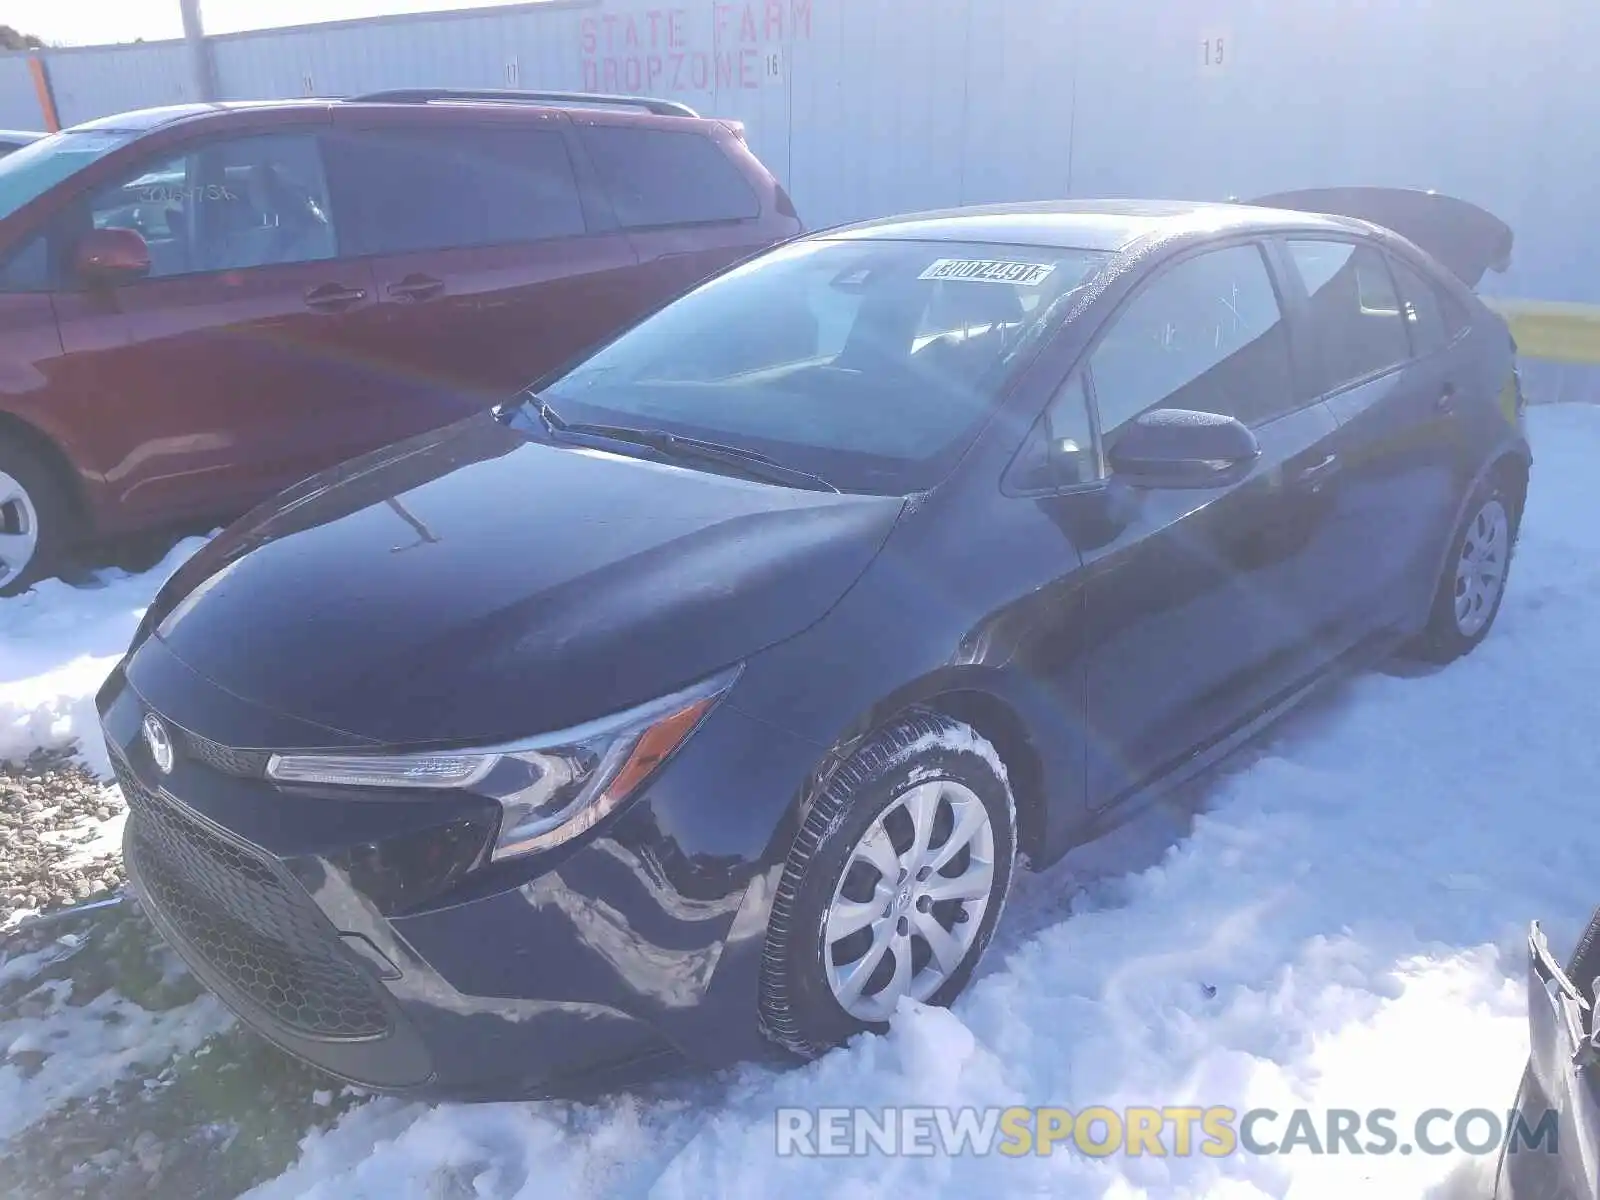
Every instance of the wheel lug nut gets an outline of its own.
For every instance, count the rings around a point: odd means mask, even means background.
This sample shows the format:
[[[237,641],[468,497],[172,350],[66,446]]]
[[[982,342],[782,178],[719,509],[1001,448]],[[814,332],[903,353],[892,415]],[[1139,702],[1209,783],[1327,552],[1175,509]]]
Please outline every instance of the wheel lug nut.
[[[922,895],[917,898],[916,907],[919,912],[926,913],[930,911],[932,906],[932,901],[928,896]]]
[[[955,923],[966,923],[969,919],[968,914],[964,908],[957,910],[954,919]]]
[[[909,922],[903,915],[899,920],[897,926],[897,931],[900,936],[906,936],[909,930]]]
[[[923,866],[917,873],[917,881],[925,881],[931,873],[930,868]]]

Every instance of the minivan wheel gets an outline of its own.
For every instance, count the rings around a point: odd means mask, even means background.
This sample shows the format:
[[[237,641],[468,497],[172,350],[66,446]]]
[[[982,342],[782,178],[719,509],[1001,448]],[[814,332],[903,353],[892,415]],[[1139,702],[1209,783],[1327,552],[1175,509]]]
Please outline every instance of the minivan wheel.
[[[17,594],[57,567],[68,540],[72,509],[64,491],[48,466],[38,461],[36,454],[12,441],[0,438],[0,597]]]
[[[773,904],[763,962],[761,1017],[766,1034],[795,1053],[810,1057],[862,1030],[884,1030],[901,996],[936,1005],[949,1004],[966,985],[998,922],[1011,879],[1016,851],[1015,805],[1002,762],[991,744],[970,727],[935,712],[916,711],[873,733],[832,776],[815,799],[791,848]]]
[[[1425,629],[1410,648],[1414,656],[1442,665],[1471,651],[1486,638],[1502,605],[1521,512],[1503,481],[1492,477],[1480,485],[1466,507],[1466,515],[1455,536]]]

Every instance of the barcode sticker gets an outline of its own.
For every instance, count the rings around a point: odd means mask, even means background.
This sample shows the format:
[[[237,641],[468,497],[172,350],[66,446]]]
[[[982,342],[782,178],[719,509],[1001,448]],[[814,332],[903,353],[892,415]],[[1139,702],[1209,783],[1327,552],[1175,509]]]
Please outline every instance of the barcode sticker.
[[[952,280],[1001,283],[1019,287],[1037,286],[1055,270],[1055,264],[992,260],[940,259],[934,262],[919,275],[920,280]]]

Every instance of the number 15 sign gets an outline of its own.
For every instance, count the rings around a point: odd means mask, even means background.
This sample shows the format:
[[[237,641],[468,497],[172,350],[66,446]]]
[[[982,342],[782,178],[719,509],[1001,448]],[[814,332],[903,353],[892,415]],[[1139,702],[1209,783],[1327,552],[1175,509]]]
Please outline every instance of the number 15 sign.
[[[1220,31],[1203,32],[1199,42],[1199,65],[1202,72],[1210,74],[1223,72],[1231,66],[1233,51],[1233,39],[1230,34]]]

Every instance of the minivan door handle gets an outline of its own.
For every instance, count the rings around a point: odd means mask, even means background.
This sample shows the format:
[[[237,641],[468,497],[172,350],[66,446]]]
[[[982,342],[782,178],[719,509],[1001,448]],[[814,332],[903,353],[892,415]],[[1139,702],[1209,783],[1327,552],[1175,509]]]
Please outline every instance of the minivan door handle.
[[[387,294],[396,298],[415,302],[429,299],[443,292],[445,286],[444,281],[433,277],[419,274],[413,274],[387,287]]]
[[[360,303],[367,298],[367,290],[360,288],[350,288],[340,284],[331,283],[311,288],[304,294],[304,301],[307,307],[318,310],[335,312],[342,311]]]

